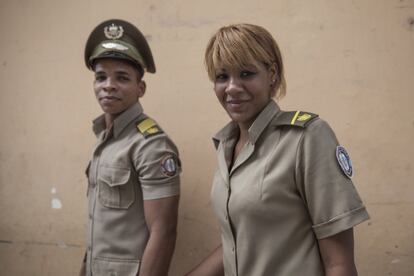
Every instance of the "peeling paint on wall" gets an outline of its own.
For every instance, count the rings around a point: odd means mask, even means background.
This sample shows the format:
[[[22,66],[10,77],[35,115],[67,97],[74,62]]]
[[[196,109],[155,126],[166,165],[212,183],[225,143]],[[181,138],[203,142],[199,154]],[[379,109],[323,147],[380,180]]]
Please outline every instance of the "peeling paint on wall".
[[[62,208],[62,204],[60,200],[56,198],[53,198],[51,204],[52,208],[55,209],[60,209]]]
[[[414,29],[414,17],[409,17],[407,20],[408,25],[408,29],[411,31],[413,31]]]
[[[391,261],[391,264],[399,263],[401,260],[399,259],[395,259]]]
[[[60,209],[62,208],[62,204],[60,200],[61,199],[55,198],[53,198],[51,202],[51,205],[52,209]],[[52,193],[53,195],[57,193],[57,189],[54,187],[52,187],[51,191],[51,195]]]

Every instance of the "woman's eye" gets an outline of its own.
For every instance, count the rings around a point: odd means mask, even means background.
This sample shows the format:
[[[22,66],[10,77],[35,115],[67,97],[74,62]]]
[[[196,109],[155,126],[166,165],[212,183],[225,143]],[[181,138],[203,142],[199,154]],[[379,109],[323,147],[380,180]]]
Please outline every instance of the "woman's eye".
[[[228,78],[227,74],[223,74],[225,73],[216,75],[216,81],[223,81],[227,79]]]
[[[255,72],[250,71],[246,70],[242,70],[244,71],[241,71],[240,76],[243,78],[248,77],[256,74],[255,73]]]

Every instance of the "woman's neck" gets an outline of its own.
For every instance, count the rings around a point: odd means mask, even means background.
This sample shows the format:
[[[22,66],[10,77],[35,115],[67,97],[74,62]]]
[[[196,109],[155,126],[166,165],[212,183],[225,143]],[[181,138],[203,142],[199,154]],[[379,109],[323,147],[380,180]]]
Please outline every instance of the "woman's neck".
[[[249,136],[248,127],[243,127],[239,125],[239,134],[238,143],[241,142],[243,144],[248,140]]]
[[[249,137],[248,128],[242,127],[239,124],[239,136],[237,140],[236,144],[233,151],[233,157],[232,164],[234,164],[234,163],[237,158],[237,157],[246,143],[249,139]]]

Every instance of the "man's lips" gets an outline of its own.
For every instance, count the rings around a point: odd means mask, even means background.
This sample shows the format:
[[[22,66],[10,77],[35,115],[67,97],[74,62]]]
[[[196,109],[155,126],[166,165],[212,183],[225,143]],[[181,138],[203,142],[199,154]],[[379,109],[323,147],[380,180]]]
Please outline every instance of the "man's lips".
[[[104,97],[100,97],[99,100],[103,102],[111,102],[120,100],[120,98],[113,96],[102,96]]]

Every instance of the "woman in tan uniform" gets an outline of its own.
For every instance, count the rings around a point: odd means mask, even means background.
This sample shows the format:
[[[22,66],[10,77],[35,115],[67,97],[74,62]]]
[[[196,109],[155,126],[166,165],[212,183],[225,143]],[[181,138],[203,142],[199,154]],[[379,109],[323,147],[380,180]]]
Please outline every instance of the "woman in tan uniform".
[[[353,227],[370,218],[351,180],[353,172],[352,165],[346,150],[340,145],[329,125],[315,114],[301,111],[283,112],[273,98],[278,100],[284,96],[286,87],[280,50],[270,33],[261,27],[248,24],[239,24],[223,27],[210,39],[204,56],[209,77],[214,84],[214,90],[219,101],[231,118],[231,122],[220,131],[214,138],[218,156],[218,168],[215,175],[211,194],[213,207],[221,227],[222,244],[188,275],[291,276],[346,276],[357,275],[354,259],[353,244]]]

